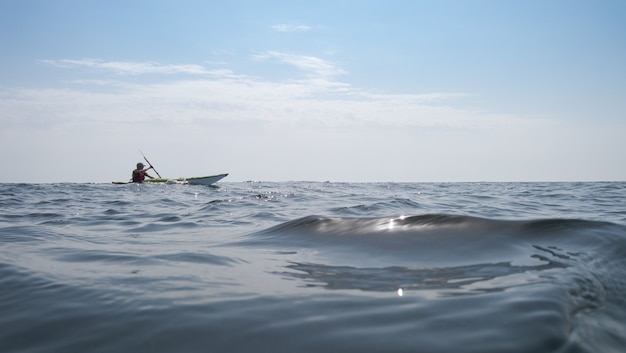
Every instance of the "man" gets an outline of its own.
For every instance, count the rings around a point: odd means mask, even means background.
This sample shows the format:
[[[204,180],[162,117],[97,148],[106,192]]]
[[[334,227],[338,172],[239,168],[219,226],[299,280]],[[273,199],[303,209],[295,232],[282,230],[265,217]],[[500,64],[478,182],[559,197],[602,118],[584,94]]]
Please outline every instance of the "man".
[[[138,183],[142,183],[146,177],[153,179],[153,177],[148,174],[147,175],[147,170],[152,169],[154,168],[151,165],[149,168],[143,169],[144,168],[144,164],[140,162],[141,163],[137,163],[137,167],[132,173],[132,182]]]

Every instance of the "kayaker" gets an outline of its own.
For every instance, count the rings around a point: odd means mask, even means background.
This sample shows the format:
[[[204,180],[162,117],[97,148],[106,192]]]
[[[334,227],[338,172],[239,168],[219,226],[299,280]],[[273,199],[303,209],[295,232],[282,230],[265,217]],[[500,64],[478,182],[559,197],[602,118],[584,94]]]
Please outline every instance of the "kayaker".
[[[145,179],[145,177],[147,177],[151,179],[153,179],[153,177],[148,174],[146,170],[153,169],[152,165],[144,170],[144,164],[140,162],[138,164],[137,162],[137,167],[132,173],[132,182],[138,183],[142,183]]]

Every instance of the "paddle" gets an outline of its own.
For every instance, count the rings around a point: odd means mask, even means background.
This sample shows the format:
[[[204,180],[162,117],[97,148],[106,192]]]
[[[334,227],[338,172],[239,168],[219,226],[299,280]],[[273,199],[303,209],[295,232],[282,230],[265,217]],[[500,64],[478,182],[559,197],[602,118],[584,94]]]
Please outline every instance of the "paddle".
[[[141,150],[138,151],[142,154],[142,155],[144,159],[148,164],[154,171],[157,175],[159,178],[163,178],[160,175],[153,166],[148,160],[145,156]]]

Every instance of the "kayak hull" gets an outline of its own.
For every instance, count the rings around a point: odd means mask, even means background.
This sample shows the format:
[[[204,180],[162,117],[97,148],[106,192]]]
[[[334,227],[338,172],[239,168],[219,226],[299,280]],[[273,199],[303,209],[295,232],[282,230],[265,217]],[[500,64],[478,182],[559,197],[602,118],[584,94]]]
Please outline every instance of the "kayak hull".
[[[225,174],[220,174],[208,176],[199,177],[183,178],[161,178],[147,179],[143,182],[148,183],[156,183],[179,184],[206,185],[211,185],[228,176],[226,172]],[[113,182],[113,184],[129,184],[133,182]]]
[[[201,177],[195,177],[183,179],[189,184],[196,185],[209,185],[213,184],[229,175],[227,174],[219,174],[217,175]]]

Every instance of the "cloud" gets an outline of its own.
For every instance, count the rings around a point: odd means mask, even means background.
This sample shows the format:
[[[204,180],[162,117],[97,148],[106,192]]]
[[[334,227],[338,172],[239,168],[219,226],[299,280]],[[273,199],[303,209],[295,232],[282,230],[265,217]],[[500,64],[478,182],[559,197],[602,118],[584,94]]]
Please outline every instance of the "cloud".
[[[272,29],[279,32],[306,32],[311,30],[312,28],[309,26],[303,25],[281,24],[277,24],[272,26]]]
[[[233,73],[227,70],[208,70],[203,66],[194,64],[176,65],[164,65],[154,62],[134,62],[112,61],[106,61],[98,59],[63,59],[61,60],[40,60],[40,62],[45,64],[63,68],[82,67],[113,72],[120,75],[134,75],[132,76],[147,74],[177,74],[200,75],[206,75],[227,76]]]
[[[300,123],[316,126],[352,127],[361,126],[403,128],[412,127],[435,129],[473,129],[520,126],[530,124],[545,124],[544,120],[486,113],[476,109],[459,108],[466,93],[393,94],[363,90],[335,78],[347,73],[332,63],[316,57],[296,55],[273,51],[255,54],[254,59],[263,61],[274,60],[297,68],[307,73],[306,79],[278,81],[234,73],[228,70],[210,71],[199,65],[163,65],[152,62],[142,63],[86,59],[42,60],[47,64],[64,67],[86,67],[121,73],[117,76],[95,79],[87,77],[66,81],[65,88],[17,88],[0,90],[0,110],[6,112],[3,119],[6,126],[60,126],[70,124],[134,123],[189,124],[203,125],[220,122]],[[174,75],[158,81],[126,80],[124,76],[157,73],[165,74],[186,73],[192,77]]]
[[[261,60],[278,60],[278,61],[295,67],[302,71],[309,73],[309,76],[326,77],[330,77],[347,74],[346,71],[325,60],[312,56],[296,55],[284,53],[276,51],[264,51],[266,52],[259,53],[253,56],[254,59]]]
[[[156,83],[142,83],[117,81],[89,83],[83,82],[71,89],[17,89],[0,91],[0,110],[5,111],[3,122],[6,128],[21,126],[35,126],[43,129],[81,125],[108,125],[157,124],[167,127],[181,124],[194,126],[210,126],[223,123],[263,123],[299,126],[338,127],[346,128],[361,127],[417,128],[434,130],[474,130],[500,128],[514,128],[530,123],[518,117],[490,114],[478,111],[466,110],[454,107],[455,96],[435,95],[414,95],[374,94],[356,89],[342,83],[306,81],[274,82],[256,79],[203,79],[193,80],[178,80]]]

